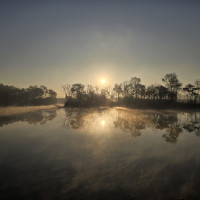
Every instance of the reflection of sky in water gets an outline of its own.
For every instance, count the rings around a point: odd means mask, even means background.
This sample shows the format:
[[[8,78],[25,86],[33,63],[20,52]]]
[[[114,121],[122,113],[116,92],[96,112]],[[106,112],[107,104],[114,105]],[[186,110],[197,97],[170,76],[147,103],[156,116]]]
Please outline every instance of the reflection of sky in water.
[[[199,126],[200,113],[137,111],[128,109],[116,108],[111,109],[75,109],[44,111],[37,112],[4,118],[0,118],[0,170],[0,191],[4,198],[16,199],[16,195],[21,199],[134,199],[177,199],[181,197],[185,199],[198,199],[200,183],[199,179],[200,175]]]

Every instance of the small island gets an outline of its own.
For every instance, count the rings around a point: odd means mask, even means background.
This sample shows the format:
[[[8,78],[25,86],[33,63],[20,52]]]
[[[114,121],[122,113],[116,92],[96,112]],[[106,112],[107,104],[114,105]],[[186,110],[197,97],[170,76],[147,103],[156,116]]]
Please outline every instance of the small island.
[[[200,109],[200,79],[196,80],[194,84],[189,83],[182,87],[183,85],[178,78],[178,75],[175,73],[170,73],[165,75],[162,79],[163,85],[159,84],[152,84],[148,86],[142,84],[141,79],[133,76],[130,80],[115,84],[114,87],[108,86],[104,86],[106,81],[103,79],[101,80],[102,86],[98,86],[86,85],[78,83],[72,85],[68,84],[63,86],[66,101],[64,107],[89,107],[110,106],[112,107],[117,106],[121,106],[135,108],[150,109],[148,108],[157,109],[175,109],[196,108]]]

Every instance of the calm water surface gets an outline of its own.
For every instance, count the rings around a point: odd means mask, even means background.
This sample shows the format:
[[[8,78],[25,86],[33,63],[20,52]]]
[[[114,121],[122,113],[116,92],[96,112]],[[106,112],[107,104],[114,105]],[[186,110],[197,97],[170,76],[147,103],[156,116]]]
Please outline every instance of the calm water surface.
[[[37,111],[29,113],[10,116],[0,116],[0,199],[25,199],[29,200],[42,199],[46,200],[53,199],[88,199],[143,199],[154,200],[187,199],[191,200],[200,198],[200,112],[193,112],[141,111],[122,108],[115,108],[105,109],[68,109]]]

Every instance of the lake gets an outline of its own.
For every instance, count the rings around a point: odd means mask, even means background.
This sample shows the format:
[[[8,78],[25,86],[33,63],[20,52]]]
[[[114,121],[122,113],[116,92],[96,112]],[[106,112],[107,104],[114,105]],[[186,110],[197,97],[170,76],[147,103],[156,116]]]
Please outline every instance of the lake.
[[[4,116],[0,116],[0,199],[42,199],[46,200],[53,199],[63,200],[68,199],[92,199],[143,199],[154,200],[187,199],[191,200],[200,199],[200,112],[188,111],[169,111],[137,110],[117,107],[117,108],[81,109],[49,109]]]

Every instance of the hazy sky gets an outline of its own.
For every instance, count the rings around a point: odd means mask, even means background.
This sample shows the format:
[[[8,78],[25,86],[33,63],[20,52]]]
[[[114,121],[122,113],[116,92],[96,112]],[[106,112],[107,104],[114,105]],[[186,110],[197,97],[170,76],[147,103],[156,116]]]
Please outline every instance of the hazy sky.
[[[0,0],[0,82],[6,84],[11,84],[20,87],[27,87],[30,85],[45,85],[55,90],[61,95],[61,85],[67,83],[73,83],[78,82],[83,83],[94,84],[99,83],[101,78],[107,79],[110,84],[127,80],[132,76],[137,76],[141,78],[143,83],[148,84],[157,82],[161,84],[161,77],[170,72],[176,72],[179,76],[180,80],[185,83],[193,81],[200,77],[200,1],[186,0],[152,0],[144,1],[140,0],[136,1],[132,0],[97,0],[82,0],[78,1],[74,0],[69,1],[65,0],[40,1],[34,0]]]

